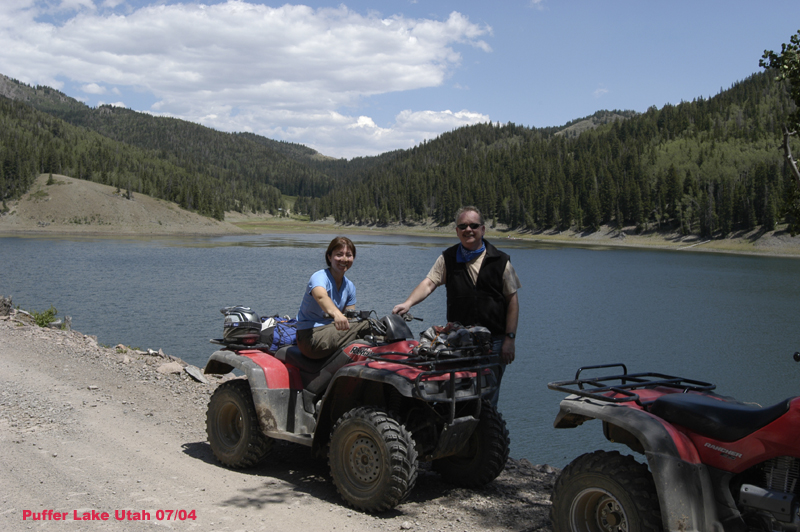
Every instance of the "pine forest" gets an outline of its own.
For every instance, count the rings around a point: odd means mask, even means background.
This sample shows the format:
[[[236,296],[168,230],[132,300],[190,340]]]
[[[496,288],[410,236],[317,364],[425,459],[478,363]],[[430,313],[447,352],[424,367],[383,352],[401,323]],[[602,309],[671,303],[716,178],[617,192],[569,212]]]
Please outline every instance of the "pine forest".
[[[493,122],[463,127],[407,150],[348,160],[328,158],[302,145],[276,141],[248,133],[223,133],[193,123],[107,106],[91,108],[49,87],[34,87],[0,76],[0,193],[4,205],[27,192],[37,174],[58,173],[111,185],[130,194],[141,193],[178,203],[180,207],[222,220],[226,211],[286,214],[288,197],[294,197],[293,212],[314,220],[331,216],[342,224],[449,223],[461,205],[478,205],[490,223],[522,231],[566,230],[595,231],[603,225],[715,237],[760,228],[766,232],[785,222],[795,233],[800,224],[790,206],[798,203],[798,191],[782,151],[782,126],[796,109],[787,82],[776,81],[773,72],[759,72],[712,97],[644,111],[603,111],[560,127],[539,128]]]

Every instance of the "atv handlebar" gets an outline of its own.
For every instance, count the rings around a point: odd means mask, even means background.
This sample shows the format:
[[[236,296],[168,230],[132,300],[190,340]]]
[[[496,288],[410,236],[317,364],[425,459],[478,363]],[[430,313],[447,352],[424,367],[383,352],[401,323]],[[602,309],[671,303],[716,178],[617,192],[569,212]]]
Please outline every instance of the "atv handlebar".
[[[369,319],[373,314],[377,319],[377,314],[375,310],[361,310],[349,309],[344,312],[345,317],[349,319],[355,319],[362,320]],[[415,317],[408,313],[401,316],[407,322],[414,320],[423,321],[422,318]],[[326,312],[325,316],[329,317]]]
[[[371,314],[375,312],[375,311],[364,310],[346,309],[344,313],[345,317],[349,319],[359,319],[361,320],[369,318]]]

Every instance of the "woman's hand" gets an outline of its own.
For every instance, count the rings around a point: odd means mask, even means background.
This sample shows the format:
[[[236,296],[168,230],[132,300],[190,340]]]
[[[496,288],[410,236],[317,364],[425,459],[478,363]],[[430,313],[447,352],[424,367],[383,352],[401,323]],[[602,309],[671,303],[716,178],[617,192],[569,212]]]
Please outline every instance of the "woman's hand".
[[[326,290],[322,286],[317,286],[312,289],[311,294],[317,302],[323,311],[333,318],[333,322],[336,329],[340,331],[349,330],[350,326],[348,320],[340,310],[335,305],[328,295]]]
[[[333,317],[334,321],[335,328],[340,331],[349,330],[350,326],[349,321],[342,313],[337,310],[337,311]]]

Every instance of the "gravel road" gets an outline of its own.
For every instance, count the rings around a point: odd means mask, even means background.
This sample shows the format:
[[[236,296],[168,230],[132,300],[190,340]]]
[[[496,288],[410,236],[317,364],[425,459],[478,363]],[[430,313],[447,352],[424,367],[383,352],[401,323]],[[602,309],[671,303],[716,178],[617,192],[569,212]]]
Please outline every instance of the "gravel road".
[[[473,491],[455,488],[424,467],[409,499],[394,510],[377,516],[352,510],[340,499],[329,477],[326,460],[313,458],[306,447],[281,443],[260,466],[248,471],[233,471],[217,465],[205,438],[205,406],[219,379],[203,385],[185,373],[161,373],[178,361],[167,356],[98,345],[95,338],[75,331],[63,331],[22,324],[12,318],[0,318],[0,472],[0,529],[7,531],[39,530],[58,531],[138,531],[170,529],[212,531],[364,531],[387,530],[439,531],[549,530],[550,491],[558,470],[521,460],[510,460],[501,476],[485,488]]]

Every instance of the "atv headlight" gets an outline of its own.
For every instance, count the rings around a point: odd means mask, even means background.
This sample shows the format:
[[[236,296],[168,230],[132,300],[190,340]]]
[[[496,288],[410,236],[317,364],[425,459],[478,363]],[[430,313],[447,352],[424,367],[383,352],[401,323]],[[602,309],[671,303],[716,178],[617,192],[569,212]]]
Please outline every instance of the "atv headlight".
[[[422,389],[426,394],[431,395],[440,393],[442,391],[442,387],[443,381],[438,381],[430,380],[428,381],[423,381],[421,384]]]

